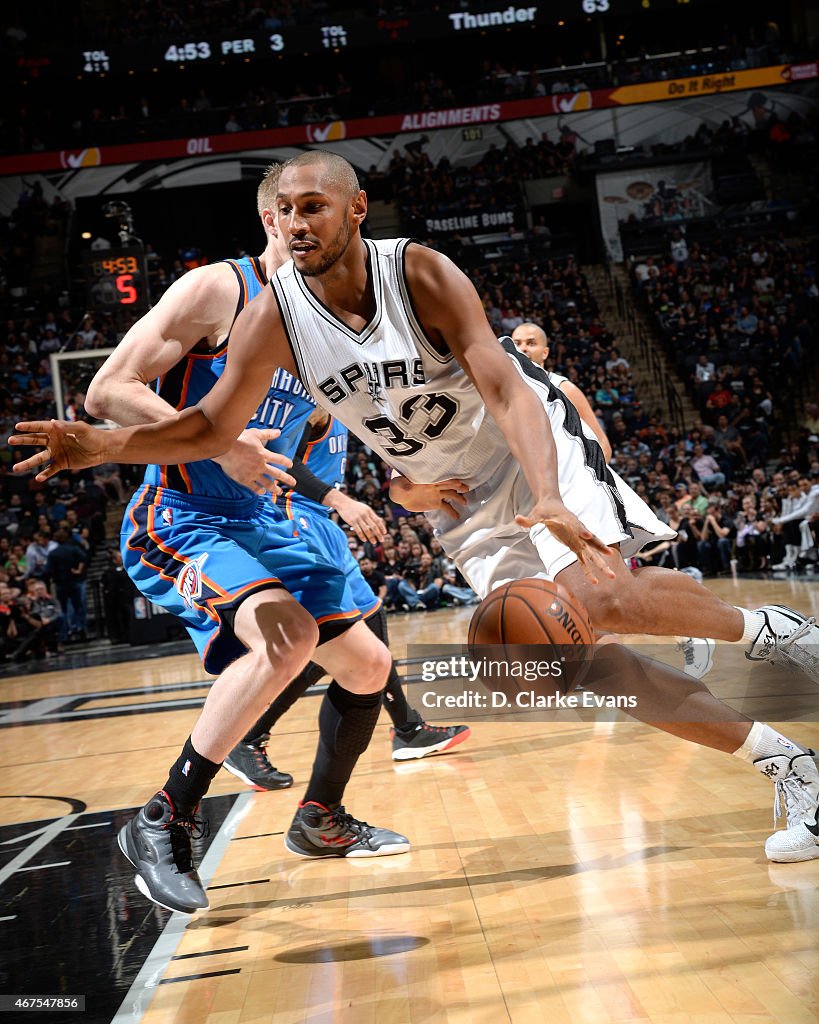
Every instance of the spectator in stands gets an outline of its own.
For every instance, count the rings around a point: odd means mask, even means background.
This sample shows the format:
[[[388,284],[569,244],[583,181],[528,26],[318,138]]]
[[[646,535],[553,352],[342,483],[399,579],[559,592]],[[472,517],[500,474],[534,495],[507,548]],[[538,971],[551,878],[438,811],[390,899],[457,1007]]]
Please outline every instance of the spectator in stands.
[[[605,419],[607,413],[610,415],[620,403],[619,394],[610,378],[606,378],[600,387],[595,391],[594,398],[595,405],[601,408]]]
[[[0,657],[5,658],[11,657],[19,645],[19,636],[17,622],[19,615],[19,610],[16,606],[13,591],[5,582],[0,582]]]
[[[736,548],[739,570],[747,572],[761,571],[769,567],[772,553],[772,536],[769,523],[765,517],[755,515],[748,519],[743,516],[738,517],[737,525]]]
[[[717,424],[711,434],[715,448],[723,453],[728,459],[733,471],[738,464],[747,464],[747,457],[741,442],[739,431],[729,424],[727,416],[721,414],[717,420]]]
[[[365,555],[359,562],[359,566],[364,577],[374,594],[384,602],[387,594],[387,585],[385,577],[373,560]]]
[[[30,651],[36,658],[44,658],[50,646],[58,653],[62,653],[62,647],[58,638],[61,627],[62,613],[58,602],[49,592],[44,582],[35,580],[29,593],[19,599],[20,617],[23,628],[18,627],[18,635],[22,641],[13,654],[14,660],[22,660]]]
[[[51,552],[56,546],[55,542],[40,528],[34,533],[32,541],[25,550],[25,573],[26,577],[39,580],[45,579],[48,575],[48,559]]]
[[[688,246],[685,237],[680,228],[675,228],[672,233],[670,244],[670,251],[671,257],[678,271],[682,269],[687,263],[689,256]]]
[[[698,356],[693,378],[695,385],[700,385],[714,380],[715,375],[715,368],[714,363],[710,361],[706,353],[702,353]]]
[[[426,610],[434,609],[439,605],[443,580],[438,577],[434,568],[432,556],[418,544],[418,554],[413,553],[405,568],[404,583],[412,588],[412,594],[407,590],[401,587],[401,592],[405,602],[409,605],[410,610],[417,610],[420,604]]]
[[[605,365],[607,374],[612,378],[625,379],[630,368],[629,362],[623,357],[618,348],[612,347]]]
[[[234,133],[243,131],[244,127],[238,117],[236,111],[231,110],[224,125],[224,131],[228,133]]]
[[[120,552],[116,547],[109,550],[109,565],[101,579],[104,603],[107,635],[111,642],[116,644],[126,642],[129,637],[133,598],[138,593],[124,569]]]
[[[815,551],[816,541],[813,531],[819,524],[819,478],[814,478],[813,485],[807,478],[800,478],[800,497],[794,501],[790,510],[780,515],[772,521],[778,525],[798,522],[800,539],[798,557],[805,559]]]
[[[705,452],[703,445],[698,443],[694,445],[693,454],[691,464],[698,477],[701,484],[707,488],[725,486],[726,478],[713,456]]]
[[[55,547],[48,555],[48,574],[54,582],[58,601],[63,611],[63,618],[60,624],[59,641],[64,644],[68,639],[87,640],[87,615],[81,583],[85,576],[86,561],[78,546],[72,542],[69,530],[62,526],[54,533]]]
[[[690,522],[692,531],[697,542],[698,566],[704,574],[711,574],[718,571],[728,572],[733,551],[732,526],[725,521],[720,499],[712,498],[708,503],[702,520],[692,518]]]

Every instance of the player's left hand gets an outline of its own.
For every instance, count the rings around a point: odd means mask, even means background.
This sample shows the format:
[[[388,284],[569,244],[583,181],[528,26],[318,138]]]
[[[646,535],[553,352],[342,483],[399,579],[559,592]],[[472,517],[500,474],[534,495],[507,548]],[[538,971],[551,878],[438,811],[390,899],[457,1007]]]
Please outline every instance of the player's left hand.
[[[251,428],[243,431],[228,451],[214,460],[232,479],[260,495],[268,493],[275,497],[280,494],[282,485],[293,488],[297,485],[295,479],[286,472],[292,465],[291,459],[267,449],[266,444],[280,435],[280,430]]]
[[[516,523],[523,528],[530,529],[539,523],[546,525],[552,535],[577,555],[579,564],[591,583],[598,583],[600,575],[612,579],[616,578],[613,570],[606,561],[614,552],[583,525],[577,517],[565,507],[561,501],[552,499],[539,501],[527,516],[519,515],[515,517]]]
[[[82,421],[72,422],[57,420],[44,421],[29,421],[17,423],[15,429],[21,433],[10,436],[8,442],[9,446],[40,446],[44,450],[13,466],[14,473],[21,474],[41,468],[36,477],[37,481],[44,481],[64,469],[76,470],[95,466],[107,461],[104,445],[106,432]]]

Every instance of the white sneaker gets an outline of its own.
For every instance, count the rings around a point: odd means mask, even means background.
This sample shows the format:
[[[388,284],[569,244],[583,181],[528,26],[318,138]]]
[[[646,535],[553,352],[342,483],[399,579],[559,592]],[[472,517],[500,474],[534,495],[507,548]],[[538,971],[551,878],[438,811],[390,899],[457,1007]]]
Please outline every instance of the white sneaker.
[[[819,773],[813,751],[796,755],[790,760],[787,774],[775,780],[775,794],[774,813],[775,821],[781,815],[783,808],[786,816],[786,828],[773,833],[766,841],[765,850],[768,860],[776,862],[797,862],[819,859]]]
[[[687,637],[682,639],[677,646],[682,651],[685,663],[683,670],[686,674],[696,679],[702,679],[712,668],[715,648],[715,641],[711,639]]]
[[[802,670],[812,681],[819,682],[819,630],[813,617],[808,618],[797,611],[785,606],[767,605],[755,610],[763,621],[759,632],[746,650],[746,659],[768,662]]]
[[[781,563],[771,566],[771,571],[789,571],[797,565],[795,561],[786,560]]]

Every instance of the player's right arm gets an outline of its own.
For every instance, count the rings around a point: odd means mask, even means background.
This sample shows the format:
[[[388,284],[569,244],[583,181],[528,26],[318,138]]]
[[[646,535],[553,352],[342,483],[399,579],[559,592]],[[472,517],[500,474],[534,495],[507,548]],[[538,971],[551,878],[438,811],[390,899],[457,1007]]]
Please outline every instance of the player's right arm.
[[[155,307],[133,326],[93,379],[84,406],[91,415],[127,426],[156,422],[174,414],[177,410],[148,385],[168,372],[202,341],[212,348],[221,344],[230,332],[239,296],[237,276],[228,264],[220,262],[192,270],[172,284]],[[281,470],[289,465],[289,460],[266,449],[266,443],[279,435],[279,431],[244,430],[225,455],[215,459],[232,478],[257,493],[280,493],[279,483],[292,484],[292,478]]]
[[[239,435],[265,396],[276,369],[281,368],[297,376],[296,366],[285,335],[273,289],[267,288],[240,313],[233,327],[225,371],[214,387],[197,406],[182,410],[159,422],[102,432],[86,423],[71,423],[56,420],[18,423],[20,433],[8,439],[11,446],[36,445],[45,449],[14,467],[17,473],[38,470],[37,480],[46,480],[62,469],[77,469],[109,462],[151,463],[160,458],[166,464],[191,462],[214,457],[225,452]]]
[[[228,335],[234,315],[238,293],[236,276],[227,263],[218,263],[192,270],[172,284],[157,304],[131,328],[94,377],[86,398],[86,410],[93,416],[111,420],[122,426],[130,426],[158,421],[174,414],[176,409],[146,385],[167,373],[204,338],[214,347]]]

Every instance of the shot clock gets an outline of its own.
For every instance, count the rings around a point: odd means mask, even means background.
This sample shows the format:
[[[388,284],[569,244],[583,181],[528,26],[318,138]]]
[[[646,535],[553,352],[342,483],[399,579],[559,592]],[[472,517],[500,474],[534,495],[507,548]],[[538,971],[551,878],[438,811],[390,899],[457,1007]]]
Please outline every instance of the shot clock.
[[[88,308],[98,311],[143,313],[149,308],[149,299],[145,261],[142,249],[135,247],[129,247],[87,252],[83,253],[86,285],[86,299]]]

